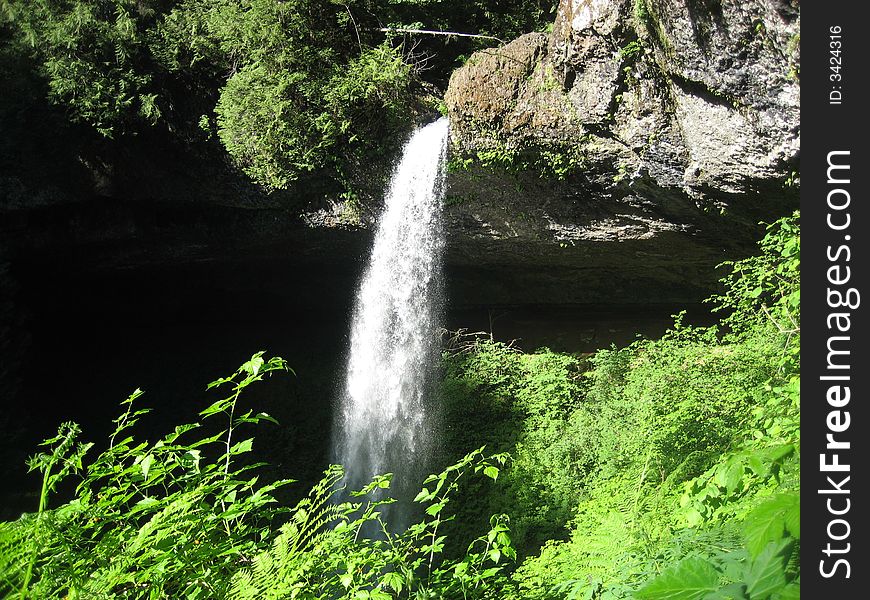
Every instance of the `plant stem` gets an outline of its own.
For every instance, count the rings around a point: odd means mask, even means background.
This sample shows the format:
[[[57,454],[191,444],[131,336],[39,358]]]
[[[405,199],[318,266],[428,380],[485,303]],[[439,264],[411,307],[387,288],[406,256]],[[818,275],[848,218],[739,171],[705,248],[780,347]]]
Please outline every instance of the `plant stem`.
[[[233,429],[233,424],[234,412],[241,390],[236,392],[230,405],[229,421],[226,444],[225,476],[228,477],[230,466],[230,452]]]
[[[228,479],[230,467],[230,454],[233,426],[234,411],[242,389],[237,389],[230,405],[229,420],[226,443],[225,479]],[[232,535],[229,523],[227,519],[224,519],[225,530],[228,536]],[[221,506],[223,511],[226,511],[226,503],[221,499]]]
[[[21,591],[21,600],[27,599],[27,594],[38,552],[38,543],[43,513],[46,507],[51,468],[50,461],[45,468],[40,495],[40,499],[32,541],[34,545],[30,556]]]

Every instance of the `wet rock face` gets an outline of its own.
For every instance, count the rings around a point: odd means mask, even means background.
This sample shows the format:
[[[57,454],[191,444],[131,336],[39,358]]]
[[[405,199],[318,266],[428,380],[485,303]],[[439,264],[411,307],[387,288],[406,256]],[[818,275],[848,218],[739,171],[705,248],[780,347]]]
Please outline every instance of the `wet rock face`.
[[[453,75],[446,95],[455,155],[483,158],[494,153],[571,158],[567,177],[475,167],[450,175],[447,216],[453,232],[452,261],[476,266],[511,257],[512,264],[539,274],[542,282],[551,266],[563,269],[554,293],[569,302],[608,296],[608,285],[620,286],[630,303],[702,295],[716,282],[711,268],[723,260],[751,253],[759,233],[758,220],[772,220],[797,206],[797,189],[787,184],[796,171],[799,153],[798,8],[782,0],[562,0],[551,34],[528,34],[500,48],[477,53]],[[675,274],[682,270],[691,279],[677,286]]]

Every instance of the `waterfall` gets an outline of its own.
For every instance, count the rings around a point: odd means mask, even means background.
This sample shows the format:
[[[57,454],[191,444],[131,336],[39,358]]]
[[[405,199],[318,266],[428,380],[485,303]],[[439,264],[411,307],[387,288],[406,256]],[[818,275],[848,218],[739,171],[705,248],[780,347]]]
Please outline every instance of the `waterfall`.
[[[346,482],[350,490],[362,488],[374,475],[393,472],[393,492],[401,498],[421,483],[419,479],[432,443],[432,418],[427,413],[427,390],[438,351],[437,324],[441,300],[441,264],[445,241],[441,214],[448,121],[443,118],[416,131],[404,147],[401,159],[392,176],[383,211],[377,226],[370,258],[357,292],[351,330],[349,359],[333,443],[335,456],[347,469]],[[404,512],[400,505],[390,516],[394,526],[403,526]]]

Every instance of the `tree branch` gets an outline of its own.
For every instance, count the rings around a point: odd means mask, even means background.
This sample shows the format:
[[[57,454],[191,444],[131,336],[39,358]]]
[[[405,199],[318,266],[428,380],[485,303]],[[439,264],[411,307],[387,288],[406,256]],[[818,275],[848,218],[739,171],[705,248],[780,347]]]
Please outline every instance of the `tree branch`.
[[[460,37],[488,39],[497,41],[502,44],[506,43],[505,41],[493,36],[477,34],[470,34],[455,32],[417,29],[384,27],[377,29],[377,31],[389,33],[410,33],[417,34],[436,35]]]
[[[346,10],[353,25],[356,35],[361,55],[363,51],[359,30],[356,22],[352,14],[348,5],[343,3],[343,5]]]

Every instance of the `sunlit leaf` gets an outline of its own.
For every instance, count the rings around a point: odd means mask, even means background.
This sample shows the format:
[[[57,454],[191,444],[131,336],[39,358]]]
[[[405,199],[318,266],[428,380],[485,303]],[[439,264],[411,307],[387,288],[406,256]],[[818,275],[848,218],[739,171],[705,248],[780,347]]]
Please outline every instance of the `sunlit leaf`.
[[[786,584],[785,567],[792,545],[790,539],[769,542],[748,567],[746,576],[747,592],[752,599],[764,599],[783,588]]]
[[[752,557],[756,557],[772,542],[778,542],[785,535],[787,523],[793,526],[797,523],[796,532],[799,536],[800,504],[800,497],[796,494],[779,494],[761,504],[748,515],[743,525],[743,531],[746,538],[746,545]]]
[[[637,591],[636,597],[641,600],[703,600],[706,596],[719,588],[719,572],[710,562],[701,558],[692,557],[686,559],[664,571]]]
[[[497,480],[499,473],[499,468],[490,465],[485,467],[483,471],[485,475],[493,480]]]

